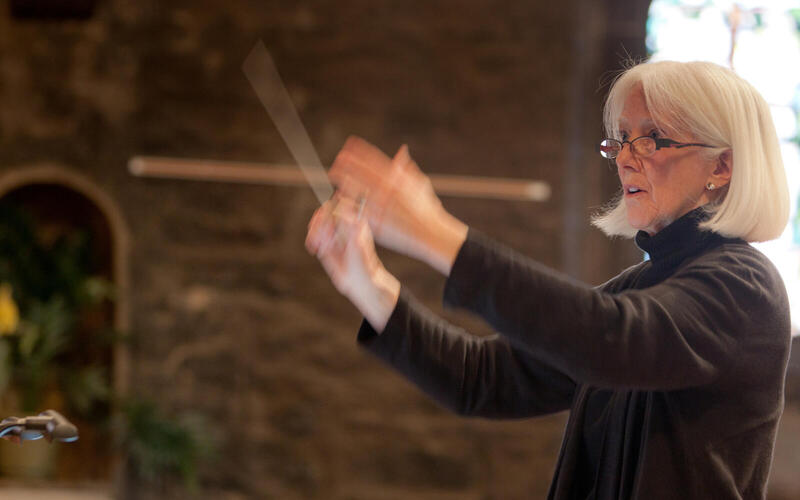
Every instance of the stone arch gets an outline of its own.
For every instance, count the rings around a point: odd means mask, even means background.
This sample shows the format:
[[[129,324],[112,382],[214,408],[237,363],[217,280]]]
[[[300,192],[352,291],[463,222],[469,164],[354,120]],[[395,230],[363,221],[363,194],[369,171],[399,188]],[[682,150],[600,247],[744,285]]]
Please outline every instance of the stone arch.
[[[0,173],[0,199],[17,189],[41,184],[54,185],[71,190],[85,198],[95,206],[104,217],[109,229],[111,238],[111,275],[118,295],[113,304],[112,322],[115,329],[124,332],[128,330],[130,324],[129,311],[129,289],[128,260],[130,234],[127,224],[117,203],[99,186],[87,177],[63,166],[45,163],[9,168]],[[127,347],[120,342],[113,346],[112,359],[112,381],[114,391],[118,394],[126,394],[128,390],[129,356]]]

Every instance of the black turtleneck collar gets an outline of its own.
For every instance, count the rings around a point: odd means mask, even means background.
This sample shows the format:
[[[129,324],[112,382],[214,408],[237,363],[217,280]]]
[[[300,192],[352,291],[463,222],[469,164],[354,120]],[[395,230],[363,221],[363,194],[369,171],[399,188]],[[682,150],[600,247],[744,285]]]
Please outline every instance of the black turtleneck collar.
[[[665,268],[671,268],[679,264],[688,257],[698,254],[706,249],[719,244],[727,239],[713,232],[700,230],[697,226],[710,216],[703,207],[699,207],[682,216],[657,233],[651,236],[643,231],[639,231],[635,238],[636,245],[649,255],[654,267]]]

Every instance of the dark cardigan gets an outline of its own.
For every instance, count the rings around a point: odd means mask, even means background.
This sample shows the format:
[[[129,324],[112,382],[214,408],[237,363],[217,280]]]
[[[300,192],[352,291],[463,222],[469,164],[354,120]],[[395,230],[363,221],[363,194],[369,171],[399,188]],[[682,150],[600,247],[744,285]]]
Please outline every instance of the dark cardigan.
[[[776,431],[783,404],[783,387],[790,342],[789,308],[785,289],[776,268],[747,242],[697,230],[701,211],[696,209],[652,237],[640,232],[636,242],[652,259],[632,267],[598,288],[588,287],[521,256],[471,230],[456,259],[445,288],[444,303],[480,314],[499,334],[478,338],[432,314],[405,290],[380,336],[364,321],[357,339],[360,344],[403,374],[441,404],[460,414],[493,418],[529,417],[571,409],[570,415],[548,499],[675,499],[764,498]]]

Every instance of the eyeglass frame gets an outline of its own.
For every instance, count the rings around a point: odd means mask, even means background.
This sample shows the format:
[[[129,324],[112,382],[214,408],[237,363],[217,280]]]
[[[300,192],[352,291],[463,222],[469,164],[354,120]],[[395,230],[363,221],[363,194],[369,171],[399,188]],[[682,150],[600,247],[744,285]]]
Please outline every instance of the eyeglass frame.
[[[714,148],[715,146],[699,143],[683,143],[667,138],[657,138],[647,135],[645,135],[629,140],[620,141],[612,138],[604,138],[595,147],[596,152],[600,153],[603,158],[614,159],[621,153],[626,143],[630,145],[632,153],[633,152],[640,156],[647,157],[651,156],[657,151],[663,148],[680,148],[692,146]],[[633,143],[643,138],[652,139],[655,143],[655,148],[652,153],[645,155],[638,152]],[[620,144],[620,150],[613,156],[605,156],[601,148],[604,141],[613,141]]]

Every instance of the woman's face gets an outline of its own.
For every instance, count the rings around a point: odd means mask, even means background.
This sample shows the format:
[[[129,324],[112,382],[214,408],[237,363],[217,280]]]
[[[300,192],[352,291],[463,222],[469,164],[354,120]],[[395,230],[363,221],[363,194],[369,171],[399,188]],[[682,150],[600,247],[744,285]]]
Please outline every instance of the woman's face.
[[[705,185],[714,169],[714,162],[702,157],[698,147],[674,148],[662,148],[649,157],[641,157],[632,152],[629,144],[625,144],[616,159],[618,173],[622,186],[628,221],[635,229],[643,230],[652,235],[656,233],[684,214],[711,201]],[[664,137],[656,127],[649,113],[641,85],[631,90],[626,100],[619,122],[619,130],[623,140],[631,140],[641,136]]]

